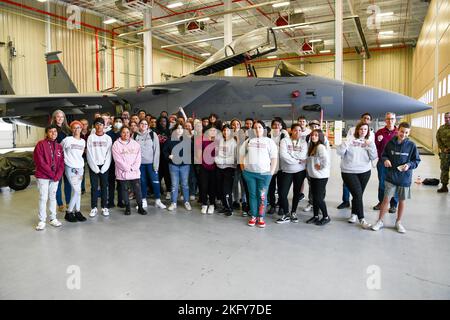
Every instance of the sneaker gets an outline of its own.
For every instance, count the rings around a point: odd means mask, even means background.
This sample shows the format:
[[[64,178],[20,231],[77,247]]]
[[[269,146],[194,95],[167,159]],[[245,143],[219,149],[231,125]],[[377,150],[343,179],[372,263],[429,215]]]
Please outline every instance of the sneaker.
[[[195,201],[195,196],[193,195],[190,196],[190,201]]]
[[[439,193],[448,193],[448,189],[447,185],[441,185],[443,186],[436,191]]]
[[[299,199],[299,201],[303,200],[305,197],[304,193],[301,193]]]
[[[102,208],[102,215],[106,217],[110,216],[109,215],[109,209],[107,208]]]
[[[306,223],[309,224],[314,224],[319,221],[319,217],[317,216],[313,216],[313,217],[307,220]]]
[[[229,210],[223,214],[228,217],[231,216],[232,216],[233,212]]]
[[[377,205],[373,207],[373,210],[380,210],[381,208],[381,203],[378,203]]]
[[[208,214],[212,215],[214,212],[214,205],[209,205],[208,207],[207,214]]]
[[[91,218],[95,217],[97,214],[97,208],[93,208],[92,210],[91,208],[91,211],[89,215]]]
[[[265,228],[266,225],[264,220],[261,216],[261,218],[259,218],[257,222],[257,226],[260,228]]]
[[[131,215],[131,213],[130,206],[127,206],[125,210],[124,215]]]
[[[140,208],[138,208],[138,213],[142,215],[147,215],[147,211],[142,207]]]
[[[78,212],[75,212],[75,216],[78,221],[83,222],[87,220],[82,214],[80,211],[76,211]]]
[[[396,213],[396,207],[390,207],[389,209],[389,213],[394,214],[392,213]]]
[[[351,216],[348,220],[348,223],[352,223],[352,224],[357,222],[358,218],[356,214],[351,214]]]
[[[359,221],[360,226],[364,229],[369,229],[371,227],[371,223],[370,225],[364,218],[360,220]]]
[[[330,222],[332,220],[328,217],[323,217],[323,218],[316,222],[315,224],[319,226],[322,226]]]
[[[155,204],[156,207],[162,209],[166,209],[166,206],[162,203],[160,199],[156,199]]]
[[[175,203],[171,203],[169,207],[166,209],[169,211],[173,211],[177,208],[177,204]]]
[[[192,208],[189,202],[185,202],[184,205],[184,206],[187,211],[191,211],[192,209]]]
[[[207,212],[208,206],[206,205],[202,205],[201,209],[201,213],[204,214],[208,213]]]
[[[147,205],[147,200],[146,199],[142,199],[142,208],[147,208],[148,204]]]
[[[63,224],[55,218],[56,219],[54,219],[49,222],[50,224],[51,225],[55,227],[59,227]]]
[[[406,229],[403,226],[398,220],[395,225],[396,228],[399,233],[406,233]]]
[[[308,203],[306,207],[303,208],[303,211],[306,212],[310,212],[312,210],[313,206],[312,205]]]
[[[39,222],[35,229],[38,231],[41,231],[45,229],[46,225],[46,223],[41,221],[42,222]]]
[[[64,219],[69,222],[76,222],[78,221],[74,213],[73,212],[69,212],[67,210],[64,218]]]
[[[341,209],[348,208],[350,207],[350,203],[348,202],[342,202],[337,208],[337,209]]]
[[[375,231],[379,231],[382,227],[383,229],[384,224],[383,224],[382,220],[378,220],[375,225],[371,226],[371,230]]]
[[[247,217],[248,215],[248,213],[244,211],[242,214],[243,217]]]
[[[166,200],[171,200],[171,195],[168,191],[168,193],[166,193]]]
[[[286,215],[284,215],[275,221],[277,222],[275,223],[279,224],[283,224],[290,221],[290,217]]]
[[[298,223],[298,218],[296,212],[292,212],[290,216],[290,221],[293,223]]]
[[[249,226],[254,227],[256,223],[256,219],[257,221],[256,217],[251,217],[251,218],[248,222],[248,224]]]

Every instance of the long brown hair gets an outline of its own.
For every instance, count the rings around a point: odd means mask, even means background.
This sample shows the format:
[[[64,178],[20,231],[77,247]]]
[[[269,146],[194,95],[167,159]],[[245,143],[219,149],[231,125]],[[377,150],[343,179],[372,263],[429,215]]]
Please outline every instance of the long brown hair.
[[[308,151],[308,156],[313,156],[317,153],[316,152],[318,145],[322,144],[322,145],[326,144],[324,142],[325,140],[324,135],[321,129],[314,129],[310,134],[310,141]],[[315,132],[317,132],[319,137],[319,139],[317,143],[312,142],[312,134]]]

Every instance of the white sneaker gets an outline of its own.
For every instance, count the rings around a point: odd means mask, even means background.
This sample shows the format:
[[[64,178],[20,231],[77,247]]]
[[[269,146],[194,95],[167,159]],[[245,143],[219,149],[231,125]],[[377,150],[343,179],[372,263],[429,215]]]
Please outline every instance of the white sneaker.
[[[370,228],[374,231],[377,231],[381,229],[381,227],[382,229],[384,225],[382,221],[380,220],[378,220],[375,225],[374,225]]]
[[[359,221],[360,226],[364,229],[369,229],[371,227],[371,223],[370,225],[364,218]]]
[[[356,223],[357,221],[357,216],[356,214],[352,214],[350,218],[348,220],[349,223]]]
[[[310,212],[312,210],[313,206],[312,205],[308,203],[309,204],[305,207],[303,209],[304,212]]]
[[[395,225],[396,228],[399,233],[406,233],[406,229],[403,226],[398,220]]]
[[[190,201],[195,201],[195,199],[196,199],[194,195],[191,195],[190,197]]]
[[[165,209],[166,207],[161,201],[160,199],[156,199],[155,204],[156,207],[161,209]]]
[[[95,217],[97,214],[97,208],[93,208],[92,210],[91,208],[91,211],[89,215],[91,218]]]
[[[169,211],[173,211],[177,208],[177,204],[175,203],[171,203],[169,207],[167,208]]]
[[[171,200],[171,195],[168,191],[166,194],[166,200]]]
[[[41,231],[45,229],[46,225],[46,223],[41,221],[42,222],[39,222],[35,229],[38,231]]]
[[[61,222],[56,219],[54,219],[49,222],[50,224],[51,225],[55,227],[59,227],[63,224]]]
[[[208,206],[204,205],[202,205],[201,209],[201,213],[204,214],[208,213],[207,212]]]
[[[214,212],[214,205],[212,205],[208,206],[207,214],[208,213],[209,214],[213,214]]]
[[[146,199],[142,199],[142,206],[143,208],[147,208],[148,207],[147,200]]]
[[[183,201],[184,201],[184,199],[183,195],[180,195],[180,200]]]
[[[191,211],[192,209],[192,208],[189,202],[185,202],[184,206],[186,210]]]
[[[102,215],[106,217],[110,216],[109,215],[109,209],[107,208],[102,208]]]

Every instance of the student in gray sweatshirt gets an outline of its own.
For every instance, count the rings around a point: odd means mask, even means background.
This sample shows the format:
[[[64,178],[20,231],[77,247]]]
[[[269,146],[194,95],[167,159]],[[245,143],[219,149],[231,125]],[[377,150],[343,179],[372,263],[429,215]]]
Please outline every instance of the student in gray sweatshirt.
[[[350,219],[347,221],[350,223],[355,223],[359,220],[360,226],[366,230],[371,226],[365,220],[364,215],[363,194],[370,178],[372,165],[370,161],[377,159],[377,151],[375,143],[370,137],[370,130],[367,123],[360,122],[356,127],[353,138],[346,141],[337,147],[337,153],[341,158],[341,173],[344,183],[347,187],[352,195],[352,210]]]
[[[147,120],[145,118],[139,121],[139,130],[134,135],[135,141],[139,143],[141,148],[141,167],[140,165],[141,176],[140,180],[141,186],[142,200],[143,208],[147,208],[147,187],[150,182],[155,196],[155,206],[164,210],[167,207],[160,201],[160,182],[158,174],[160,155],[160,148],[158,136],[154,132],[149,129]]]
[[[232,134],[231,127],[227,124],[222,127],[222,137],[219,136],[219,139],[215,158],[215,162],[217,166],[217,179],[219,190],[219,196],[222,202],[223,208],[221,211],[226,216],[231,216],[233,211],[233,206],[232,191],[235,171],[237,164],[237,143]]]
[[[298,223],[298,220],[296,212],[298,204],[301,199],[301,187],[306,177],[306,162],[308,145],[306,141],[302,136],[302,130],[300,124],[296,123],[291,126],[291,137],[287,136],[280,141],[280,167],[281,171],[280,184],[280,199],[279,199],[281,211],[283,212],[282,216],[275,222],[279,224],[285,223],[290,221],[294,223]],[[292,210],[289,212],[288,194],[292,184],[294,185],[293,190]]]

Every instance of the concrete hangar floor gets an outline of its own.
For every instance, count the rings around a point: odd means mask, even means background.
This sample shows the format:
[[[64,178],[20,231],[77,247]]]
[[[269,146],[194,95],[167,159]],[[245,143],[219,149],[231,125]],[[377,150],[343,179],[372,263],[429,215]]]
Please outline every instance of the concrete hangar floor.
[[[99,216],[82,223],[67,223],[59,213],[63,226],[57,229],[49,225],[44,232],[36,232],[38,194],[35,181],[25,191],[13,192],[3,188],[0,197],[0,299],[7,299],[445,299],[450,299],[450,195],[436,194],[436,188],[413,184],[412,199],[408,201],[404,222],[407,234],[398,234],[393,227],[396,218],[391,214],[384,220],[387,227],[378,232],[366,231],[355,225],[346,223],[351,211],[335,209],[341,200],[342,184],[339,167],[339,159],[332,149],[332,175],[327,186],[327,203],[332,222],[323,228],[303,223],[312,214],[299,211],[300,223],[277,225],[274,217],[268,217],[266,229],[250,228],[240,213],[228,218],[220,214],[201,215],[197,204],[190,214],[180,206],[175,214],[153,208],[151,200],[148,216],[140,216],[134,210],[131,216],[124,216],[121,209],[112,209],[110,218]],[[378,214],[370,208],[376,204],[377,176],[374,168],[365,196],[366,218],[373,223]],[[439,177],[439,162],[437,156],[422,156],[422,162],[413,175],[424,177]],[[82,197],[82,212],[89,213],[89,193]],[[299,206],[307,205],[304,199]]]

